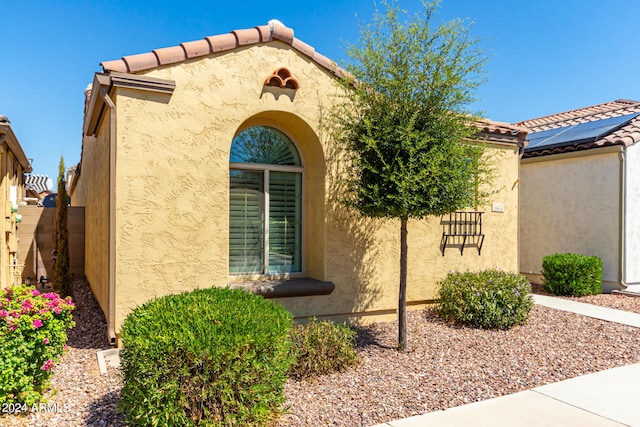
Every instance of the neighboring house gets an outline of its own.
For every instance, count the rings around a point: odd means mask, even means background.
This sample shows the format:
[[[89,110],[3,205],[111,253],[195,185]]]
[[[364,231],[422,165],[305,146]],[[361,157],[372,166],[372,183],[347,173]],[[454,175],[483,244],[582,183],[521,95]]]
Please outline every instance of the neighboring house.
[[[605,293],[614,290],[635,290],[640,287],[640,143],[640,102],[624,100],[615,101],[525,121],[517,124],[531,129],[521,168],[520,221],[520,271],[530,273],[530,279],[535,283],[540,283],[542,258],[549,254],[569,252],[601,257],[603,264],[603,281]]]
[[[9,119],[0,114],[0,202],[4,211],[4,219],[1,223],[0,230],[0,287],[3,288],[12,284],[20,284],[22,266],[18,262],[18,224],[20,220],[19,206],[24,203],[25,192],[24,173],[31,173],[31,165],[11,127]]]
[[[277,299],[298,318],[313,316],[360,322],[395,318],[398,298],[400,222],[364,219],[346,210],[337,200],[342,191],[340,175],[348,173],[326,128],[327,114],[339,93],[336,64],[294,36],[293,30],[273,20],[269,24],[105,62],[86,93],[81,161],[76,169],[70,190],[73,205],[86,207],[85,274],[107,319],[110,339],[115,344],[122,321],[134,307],[154,297],[210,286],[240,287]],[[436,282],[452,270],[474,270],[496,266],[515,272],[518,267],[517,243],[519,158],[527,131],[507,124],[486,121],[479,129],[478,140],[489,144],[497,170],[493,202],[483,214],[469,213],[409,223],[408,304],[415,308],[435,300]]]

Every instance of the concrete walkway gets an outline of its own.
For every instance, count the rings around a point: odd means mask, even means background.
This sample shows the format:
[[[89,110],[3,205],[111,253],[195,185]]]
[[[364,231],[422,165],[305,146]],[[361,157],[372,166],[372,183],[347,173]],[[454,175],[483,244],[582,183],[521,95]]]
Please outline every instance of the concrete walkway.
[[[623,324],[640,328],[640,314],[593,305],[560,298],[535,294],[533,296],[535,303],[544,306],[555,309],[572,312],[583,315],[607,321]]]
[[[634,364],[573,378],[505,396],[381,424],[373,427],[408,427],[437,426],[456,427],[460,426],[489,427],[546,426],[550,427],[563,426],[580,426],[584,427],[609,426],[640,426],[640,364]],[[535,304],[636,327],[640,327],[640,314],[611,309],[554,297],[535,294],[534,298]]]

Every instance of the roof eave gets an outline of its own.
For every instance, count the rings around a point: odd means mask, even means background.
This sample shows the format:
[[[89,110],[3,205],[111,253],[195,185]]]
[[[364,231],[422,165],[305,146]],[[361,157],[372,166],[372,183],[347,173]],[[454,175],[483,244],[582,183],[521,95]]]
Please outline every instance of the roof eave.
[[[101,65],[104,72],[116,72],[130,74],[147,71],[164,66],[181,63],[196,58],[233,50],[239,47],[262,44],[276,41],[285,43],[295,50],[313,61],[338,77],[342,77],[345,71],[329,58],[319,53],[310,45],[294,37],[294,30],[277,21],[273,20],[266,25],[258,26],[248,29],[234,30],[229,33],[205,37],[204,39],[181,43],[180,45],[158,49],[146,53],[124,56],[120,59],[102,62]]]
[[[23,169],[24,173],[32,173],[32,167],[12,128],[9,123],[0,123],[0,141],[6,142],[9,149],[14,155]]]
[[[618,142],[613,142],[592,141],[575,144],[571,144],[553,147],[540,147],[542,148],[527,151],[526,148],[524,153],[523,158],[530,158],[546,156],[592,150],[603,148],[620,146],[618,147],[627,147],[628,145],[620,141]]]
[[[515,126],[508,123],[489,120],[490,119],[484,119],[479,121],[475,124],[479,131],[476,137],[484,141],[492,143],[509,144],[517,145],[521,149],[526,146],[527,143],[526,138],[529,132],[529,129],[519,126]]]
[[[114,88],[123,88],[160,93],[171,95],[175,89],[176,85],[175,81],[148,76],[134,75],[112,71],[107,73],[96,73],[94,79],[91,90],[91,94],[85,116],[85,120],[83,128],[84,135],[95,135],[99,124],[106,108],[103,96],[100,91],[104,89],[107,93],[111,93]]]

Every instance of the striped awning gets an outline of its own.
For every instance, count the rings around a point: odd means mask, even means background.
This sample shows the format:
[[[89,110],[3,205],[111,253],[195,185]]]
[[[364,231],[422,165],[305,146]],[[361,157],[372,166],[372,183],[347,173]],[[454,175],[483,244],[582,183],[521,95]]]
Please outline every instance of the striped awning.
[[[31,190],[39,194],[43,192],[50,191],[50,186],[52,183],[50,179],[47,175],[25,175],[25,185],[27,190]]]

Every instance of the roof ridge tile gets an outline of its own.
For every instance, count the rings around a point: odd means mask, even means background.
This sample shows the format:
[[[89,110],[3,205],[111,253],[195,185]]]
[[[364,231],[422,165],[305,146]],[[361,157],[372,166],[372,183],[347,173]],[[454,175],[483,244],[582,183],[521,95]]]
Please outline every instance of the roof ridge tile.
[[[127,73],[134,73],[151,69],[164,65],[178,63],[186,60],[220,52],[231,50],[241,46],[270,42],[276,40],[289,44],[296,50],[314,61],[339,77],[345,73],[333,60],[316,52],[314,47],[294,37],[294,30],[286,26],[277,20],[270,20],[268,24],[246,29],[238,29],[227,33],[208,36],[199,40],[183,42],[176,46],[155,49],[150,52],[125,56],[117,60],[104,61],[100,63],[104,72],[113,71]]]
[[[187,59],[186,51],[182,45],[175,46],[156,49],[154,49],[153,52],[156,56],[160,65],[165,65],[173,63],[181,62]]]
[[[250,44],[256,44],[261,42],[261,35],[259,31],[255,27],[250,29],[233,30],[232,32],[236,37],[238,46],[242,46]]]
[[[147,53],[125,56],[121,59],[125,62],[128,72],[135,73],[135,72],[147,69],[154,68],[160,65],[156,54],[152,52]]]
[[[254,27],[259,33],[260,35],[260,42],[265,43],[271,41],[271,31],[268,25],[263,25]]]
[[[308,44],[297,38],[294,38],[291,44],[293,48],[294,48],[308,56],[312,58],[314,57],[315,52],[315,48],[314,48]]]
[[[228,33],[224,34],[204,37],[210,45],[211,51],[213,53],[230,50],[235,48],[237,43],[237,36],[232,33]]]
[[[269,28],[271,29],[271,35],[272,39],[277,39],[291,45],[294,40],[294,30],[286,26],[280,22],[276,20],[272,20],[269,24]]]
[[[194,40],[196,41],[185,42],[181,43],[181,45],[185,51],[187,59],[190,59],[198,57],[207,55],[211,53],[211,46],[206,39]]]

